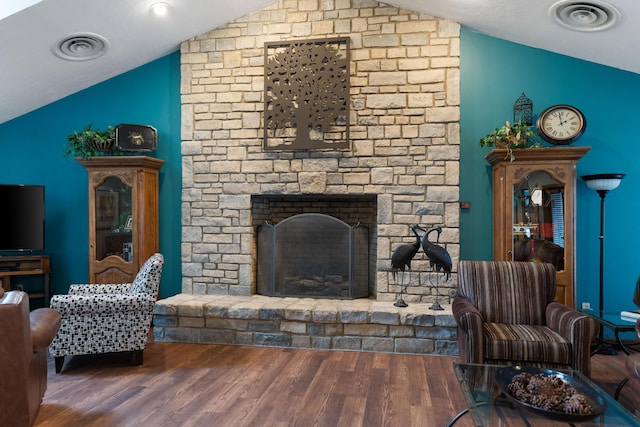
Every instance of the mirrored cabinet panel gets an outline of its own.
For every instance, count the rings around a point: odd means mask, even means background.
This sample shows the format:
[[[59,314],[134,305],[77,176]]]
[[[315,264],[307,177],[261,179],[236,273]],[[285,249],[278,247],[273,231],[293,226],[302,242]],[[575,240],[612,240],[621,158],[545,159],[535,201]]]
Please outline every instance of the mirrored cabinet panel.
[[[89,283],[127,283],[132,282],[139,269],[148,257],[159,250],[158,219],[158,199],[159,195],[158,180],[159,170],[164,161],[146,156],[103,156],[85,160],[77,159],[88,171],[89,231]]]
[[[560,147],[521,149],[516,151],[514,160],[510,161],[505,149],[495,149],[485,157],[492,166],[493,206],[493,256],[495,260],[508,260],[552,263],[556,267],[557,277],[556,300],[571,307],[575,307],[575,207],[576,163],[589,151],[590,147]]]

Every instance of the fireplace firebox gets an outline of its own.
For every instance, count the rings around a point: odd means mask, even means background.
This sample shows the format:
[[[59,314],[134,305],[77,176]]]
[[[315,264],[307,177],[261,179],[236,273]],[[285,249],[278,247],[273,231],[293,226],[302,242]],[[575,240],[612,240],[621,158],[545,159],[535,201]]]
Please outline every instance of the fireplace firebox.
[[[319,213],[304,213],[289,217],[274,225],[266,223],[258,227],[257,236],[257,290],[259,294],[284,297],[286,296],[349,299],[368,297],[369,267],[369,233],[368,228],[359,224],[352,226],[337,218]]]

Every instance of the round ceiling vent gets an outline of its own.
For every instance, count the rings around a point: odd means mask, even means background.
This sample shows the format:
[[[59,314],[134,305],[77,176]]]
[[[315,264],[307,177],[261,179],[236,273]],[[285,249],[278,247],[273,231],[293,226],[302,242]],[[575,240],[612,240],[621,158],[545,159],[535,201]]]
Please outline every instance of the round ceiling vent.
[[[73,61],[82,61],[94,59],[103,55],[108,49],[108,43],[107,39],[99,35],[90,33],[85,33],[81,34],[73,34],[62,39],[53,45],[51,51],[57,56],[63,59]]]
[[[621,16],[618,10],[613,6],[603,1],[597,0],[591,0],[584,2],[579,2],[568,0],[563,0],[554,4],[549,10],[549,15],[558,23],[562,26],[571,30],[587,32],[600,31],[610,28],[620,20]]]

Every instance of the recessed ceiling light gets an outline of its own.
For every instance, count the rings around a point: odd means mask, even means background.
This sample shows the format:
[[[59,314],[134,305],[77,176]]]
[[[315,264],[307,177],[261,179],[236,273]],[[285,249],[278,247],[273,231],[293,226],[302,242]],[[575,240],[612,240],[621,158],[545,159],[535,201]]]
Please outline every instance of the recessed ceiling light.
[[[609,28],[621,20],[621,13],[613,6],[601,0],[589,0],[584,2],[580,2],[573,0],[563,0],[554,4],[549,10],[549,16],[562,26],[575,31],[590,32],[601,31]]]
[[[151,4],[150,9],[150,11],[155,15],[161,17],[167,15],[169,11],[169,6],[167,3],[163,2],[158,2]]]
[[[73,61],[83,61],[98,58],[107,52],[109,44],[106,38],[97,34],[89,33],[82,33],[69,35],[55,43],[51,48],[52,53],[62,59]]]

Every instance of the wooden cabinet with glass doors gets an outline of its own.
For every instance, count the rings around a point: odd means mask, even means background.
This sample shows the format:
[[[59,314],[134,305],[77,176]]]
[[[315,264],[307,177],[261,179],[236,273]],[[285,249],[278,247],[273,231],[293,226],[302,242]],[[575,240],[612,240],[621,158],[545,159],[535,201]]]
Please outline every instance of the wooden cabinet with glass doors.
[[[542,262],[549,262],[555,265],[557,273],[556,301],[571,307],[575,307],[575,219],[576,167],[578,160],[588,152],[590,147],[559,147],[555,148],[534,148],[517,150],[513,161],[509,160],[506,149],[494,149],[485,157],[492,166],[493,192],[493,260],[508,260]]]
[[[159,170],[165,161],[147,156],[106,156],[78,160],[88,171],[89,231],[89,283],[131,283],[145,260],[159,250],[159,220],[158,209],[159,187]]]

